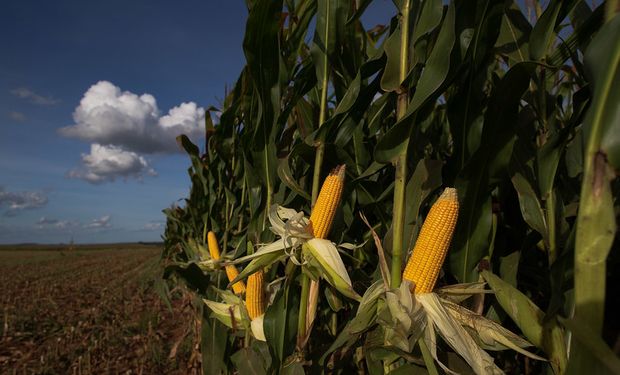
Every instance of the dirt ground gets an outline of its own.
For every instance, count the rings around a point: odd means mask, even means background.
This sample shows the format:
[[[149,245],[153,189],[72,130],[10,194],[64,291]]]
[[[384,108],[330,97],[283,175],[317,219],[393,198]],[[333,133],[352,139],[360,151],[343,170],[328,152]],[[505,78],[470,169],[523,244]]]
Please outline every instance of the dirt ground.
[[[159,280],[158,263],[161,247],[151,245],[109,245],[104,246],[0,248],[0,374],[147,374],[196,373],[200,365],[193,328],[194,320],[189,300],[173,290],[170,307],[160,296],[163,287]]]

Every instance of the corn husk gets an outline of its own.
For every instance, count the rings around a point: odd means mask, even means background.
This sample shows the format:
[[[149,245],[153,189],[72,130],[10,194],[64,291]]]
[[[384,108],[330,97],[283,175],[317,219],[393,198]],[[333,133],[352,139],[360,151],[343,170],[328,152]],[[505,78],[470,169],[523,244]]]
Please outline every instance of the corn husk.
[[[342,294],[350,298],[360,301],[361,297],[353,289],[351,281],[347,271],[335,245],[331,241],[323,239],[313,238],[303,244],[304,256],[309,257],[316,261],[316,265],[321,269],[320,276],[326,280]]]
[[[454,319],[443,305],[435,293],[416,294],[416,299],[423,305],[427,318],[427,331],[436,328],[445,341],[468,363],[477,374],[481,374],[496,375],[503,374],[503,371],[496,366],[491,356],[478,346],[476,342],[462,326]],[[454,373],[444,364],[437,357],[436,349],[437,343],[433,333],[426,336],[427,344],[434,358],[446,372]]]
[[[264,314],[263,314],[258,317],[252,320],[250,326],[254,337],[258,340],[262,341],[266,341],[266,337],[265,337],[263,325],[264,319]]]
[[[230,328],[239,329],[243,329],[243,320],[241,310],[238,304],[233,304],[217,302],[206,299],[202,299],[207,306],[212,312],[211,316],[217,319],[225,325]]]

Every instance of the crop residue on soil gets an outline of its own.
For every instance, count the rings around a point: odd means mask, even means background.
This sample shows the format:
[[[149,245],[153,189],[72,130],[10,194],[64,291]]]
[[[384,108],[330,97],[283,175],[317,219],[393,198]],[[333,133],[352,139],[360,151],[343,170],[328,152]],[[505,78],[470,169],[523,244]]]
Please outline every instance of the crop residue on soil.
[[[0,249],[0,284],[3,290],[0,294],[0,373],[188,373],[195,372],[199,367],[193,334],[190,303],[186,298],[174,298],[171,311],[155,291],[155,281],[160,277],[158,263],[161,250],[160,246],[132,245],[108,245],[104,247],[51,248],[43,247]]]

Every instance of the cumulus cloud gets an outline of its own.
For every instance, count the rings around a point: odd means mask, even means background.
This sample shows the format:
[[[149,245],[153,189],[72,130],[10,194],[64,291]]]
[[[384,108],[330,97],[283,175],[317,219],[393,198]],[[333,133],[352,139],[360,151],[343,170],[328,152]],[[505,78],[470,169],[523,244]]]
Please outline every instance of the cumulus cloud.
[[[26,118],[25,114],[15,111],[11,111],[8,113],[8,117],[13,120],[17,122],[22,122],[26,120]]]
[[[83,227],[87,229],[98,229],[109,228],[112,226],[111,221],[111,216],[109,215],[105,215],[100,218],[96,219],[94,219],[89,223],[84,225]]]
[[[79,226],[79,223],[74,221],[66,220],[50,219],[45,217],[41,217],[36,224],[37,228],[41,229],[46,228],[53,228],[61,230],[66,229],[77,227]]]
[[[124,150],[116,146],[105,146],[98,144],[92,144],[91,149],[89,154],[82,154],[82,167],[68,172],[68,177],[73,178],[82,179],[93,184],[97,184],[114,181],[118,176],[126,179],[133,178],[140,180],[146,175],[155,177],[156,173],[149,165],[146,159],[134,152]]]
[[[183,133],[195,140],[203,136],[204,128],[205,110],[193,102],[183,103],[169,110],[167,114],[162,115],[154,96],[147,94],[137,95],[128,91],[123,91],[117,86],[107,81],[100,81],[92,86],[87,90],[73,114],[74,125],[64,127],[59,130],[63,136],[75,138],[102,145],[115,145],[127,151],[143,153],[170,153],[179,152],[175,139],[178,135]]]
[[[60,100],[50,96],[46,96],[40,95],[36,93],[30,89],[25,87],[22,87],[11,90],[11,94],[19,98],[28,100],[35,104],[42,105],[54,105],[60,103]]]
[[[24,191],[14,192],[6,191],[4,187],[0,185],[0,208],[4,208],[4,216],[15,216],[21,211],[27,209],[36,209],[44,206],[49,202],[47,197],[43,192],[29,191]]]

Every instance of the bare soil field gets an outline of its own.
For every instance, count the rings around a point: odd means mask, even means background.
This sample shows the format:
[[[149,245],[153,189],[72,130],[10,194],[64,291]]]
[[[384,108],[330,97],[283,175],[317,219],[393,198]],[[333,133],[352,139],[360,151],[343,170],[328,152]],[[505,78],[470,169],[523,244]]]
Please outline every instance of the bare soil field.
[[[189,300],[176,293],[169,306],[156,291],[161,290],[158,264],[161,247],[156,245],[117,244],[68,247],[58,246],[34,246],[0,247],[0,374],[144,374],[195,373],[200,366],[194,338]]]

